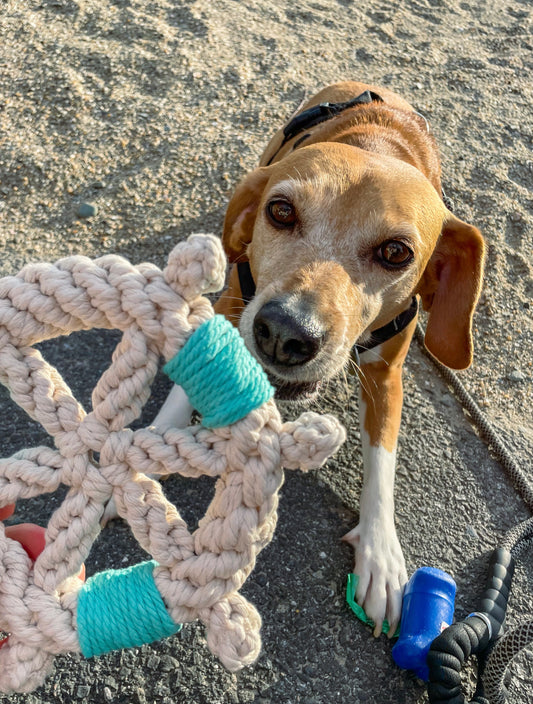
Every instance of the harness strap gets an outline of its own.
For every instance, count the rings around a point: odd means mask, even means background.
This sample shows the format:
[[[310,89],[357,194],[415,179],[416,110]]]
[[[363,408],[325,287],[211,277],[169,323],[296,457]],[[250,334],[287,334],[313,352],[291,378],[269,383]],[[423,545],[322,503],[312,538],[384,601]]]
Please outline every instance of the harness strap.
[[[370,339],[365,345],[354,344],[352,351],[357,361],[361,354],[380,345],[390,339],[404,330],[415,317],[418,311],[418,300],[415,295],[412,299],[410,306],[390,322],[378,329],[372,332]],[[255,295],[256,289],[255,284],[248,261],[237,262],[237,268],[242,298],[245,305],[249,303]]]
[[[241,292],[241,296],[244,303],[246,305],[250,302],[255,295],[256,287],[251,271],[249,261],[242,261],[237,263],[237,268],[239,281]]]
[[[417,297],[413,296],[410,306],[387,324],[372,332],[371,337],[367,344],[363,345],[354,344],[352,351],[357,361],[360,354],[372,349],[387,341],[404,330],[408,326],[418,313],[419,306]]]
[[[376,101],[383,102],[383,100],[377,93],[367,90],[358,96],[348,101],[336,103],[332,103],[326,102],[309,108],[301,113],[296,115],[284,128],[283,132],[284,136],[282,143],[267,163],[268,166],[286,143],[305,130],[330,119],[350,108],[363,104],[369,104]],[[308,135],[306,135],[299,140],[294,146],[298,146]]]

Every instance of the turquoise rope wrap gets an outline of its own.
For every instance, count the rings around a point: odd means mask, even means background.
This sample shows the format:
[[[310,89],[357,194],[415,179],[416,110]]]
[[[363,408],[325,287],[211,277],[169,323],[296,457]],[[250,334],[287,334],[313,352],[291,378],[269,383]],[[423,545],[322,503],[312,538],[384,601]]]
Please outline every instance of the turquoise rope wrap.
[[[87,658],[117,649],[139,646],[174,634],[180,630],[182,626],[174,623],[167,612],[162,598],[153,580],[153,570],[158,564],[152,560],[121,570],[108,570],[94,575],[83,586],[78,595],[77,616],[78,637],[83,655]]]
[[[261,367],[246,348],[243,340],[235,327],[221,315],[217,315],[204,323],[194,332],[180,351],[162,369],[173,381],[184,389],[193,407],[201,414],[203,425],[210,428],[215,428],[229,425],[243,418],[251,411],[272,398],[274,391]]]

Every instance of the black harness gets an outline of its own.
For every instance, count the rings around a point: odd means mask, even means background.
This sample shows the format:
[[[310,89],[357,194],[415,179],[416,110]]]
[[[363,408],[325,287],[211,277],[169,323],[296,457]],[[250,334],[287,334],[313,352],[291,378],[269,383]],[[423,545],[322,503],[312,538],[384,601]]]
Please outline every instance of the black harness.
[[[336,103],[331,103],[327,102],[311,107],[294,117],[285,127],[283,131],[284,137],[282,143],[267,163],[268,166],[286,143],[305,130],[335,117],[341,113],[353,107],[363,104],[369,104],[373,102],[383,102],[383,100],[379,95],[372,91],[366,90],[363,93],[349,101]],[[294,150],[306,139],[312,135],[303,135],[293,146]]]
[[[268,162],[269,165],[286,143],[309,128],[333,118],[346,110],[361,104],[369,104],[373,102],[383,102],[382,98],[373,91],[366,90],[361,94],[349,101],[337,103],[324,103],[311,107],[294,117],[285,127],[283,131],[284,137],[282,143]],[[418,298],[413,297],[411,305],[392,321],[372,333],[369,341],[364,345],[355,344],[351,350],[357,362],[360,354],[376,347],[390,339],[406,328],[418,313]],[[248,260],[237,264],[238,274],[243,302],[247,305],[255,295],[256,289]],[[311,135],[305,134],[293,144],[293,149],[297,148],[301,143]]]

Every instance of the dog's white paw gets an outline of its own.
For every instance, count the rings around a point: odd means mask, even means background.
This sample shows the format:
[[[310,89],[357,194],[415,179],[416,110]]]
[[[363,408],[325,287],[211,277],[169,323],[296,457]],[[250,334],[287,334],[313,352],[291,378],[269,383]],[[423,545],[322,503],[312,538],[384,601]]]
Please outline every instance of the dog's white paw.
[[[385,527],[382,522],[376,521],[367,526],[360,524],[342,538],[353,546],[355,551],[355,560],[354,573],[360,576],[356,593],[356,601],[375,623],[374,636],[379,636],[382,631],[383,620],[387,617],[390,627],[388,635],[392,637],[400,620],[403,590],[407,580],[407,576],[403,554],[394,526]]]

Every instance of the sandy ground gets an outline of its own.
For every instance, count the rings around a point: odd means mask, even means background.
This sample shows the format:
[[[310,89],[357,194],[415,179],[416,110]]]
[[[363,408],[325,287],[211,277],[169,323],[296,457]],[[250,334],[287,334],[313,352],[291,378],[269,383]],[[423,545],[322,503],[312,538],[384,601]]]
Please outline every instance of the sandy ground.
[[[485,288],[476,318],[476,362],[462,377],[531,477],[533,456],[532,386],[533,382],[532,264],[533,180],[533,26],[530,0],[494,0],[490,3],[449,0],[364,1],[342,0],[247,0],[2,0],[0,10],[0,274],[14,273],[23,263],[81,253],[92,256],[113,252],[163,265],[173,244],[196,230],[219,232],[230,189],[245,172],[255,166],[266,141],[302,100],[327,83],[350,77],[386,85],[401,93],[425,114],[442,148],[444,182],[458,215],[482,228],[489,246]],[[361,472],[354,395],[340,384],[320,406],[336,412],[350,430],[351,441],[320,475],[287,477],[276,538],[259,562],[245,589],[263,615],[264,650],[257,664],[236,675],[227,674],[207,650],[201,627],[190,626],[172,640],[86,662],[77,656],[58,658],[56,672],[35,694],[0,697],[1,702],[47,703],[72,701],[177,704],[383,702],[427,702],[423,684],[393,665],[387,639],[374,640],[346,608],[342,594],[352,555],[338,539],[357,519]],[[415,345],[404,374],[407,391],[396,492],[398,529],[410,571],[425,563],[451,571],[458,583],[457,615],[471,611],[481,590],[487,554],[507,528],[529,514],[453,397]],[[88,404],[92,387],[108,362],[117,335],[94,332],[44,346],[76,393]],[[143,560],[125,525],[115,522],[101,535],[88,563],[89,572]],[[43,442],[42,433],[13,408],[4,393],[0,425],[4,457],[22,447]],[[210,484],[169,484],[167,491],[192,523],[201,513],[210,494]],[[509,619],[514,624],[529,613],[533,601],[532,560],[529,556],[518,571]],[[531,702],[533,689],[533,652],[528,649],[513,666],[512,702]],[[18,519],[46,522],[57,496],[21,504]],[[145,416],[148,423],[163,399],[167,386],[160,380]],[[81,204],[97,206],[93,217],[80,217]]]

